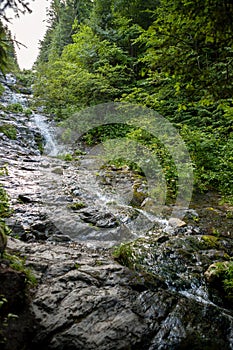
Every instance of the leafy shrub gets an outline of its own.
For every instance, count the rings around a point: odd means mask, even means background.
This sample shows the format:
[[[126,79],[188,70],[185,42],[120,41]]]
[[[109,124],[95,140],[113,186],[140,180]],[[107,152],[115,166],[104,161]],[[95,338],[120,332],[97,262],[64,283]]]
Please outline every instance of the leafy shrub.
[[[4,218],[9,216],[11,213],[10,205],[9,202],[9,198],[5,190],[4,189],[0,183],[0,218]]]
[[[13,104],[9,104],[6,108],[6,110],[11,112],[14,113],[20,113],[24,111],[22,110],[24,110],[22,105],[19,103],[11,103]]]
[[[5,125],[0,125],[0,132],[6,135],[9,139],[14,140],[16,140],[17,136],[17,130],[14,125],[10,124],[3,124]]]

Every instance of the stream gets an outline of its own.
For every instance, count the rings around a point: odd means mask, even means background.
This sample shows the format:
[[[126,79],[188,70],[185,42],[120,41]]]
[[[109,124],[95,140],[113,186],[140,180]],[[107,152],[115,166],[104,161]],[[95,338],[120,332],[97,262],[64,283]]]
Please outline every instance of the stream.
[[[7,175],[2,181],[11,199],[14,212],[8,223],[15,236],[29,242],[38,240],[75,241],[84,241],[95,246],[111,246],[125,241],[129,241],[146,234],[155,224],[165,230],[173,229],[165,218],[158,217],[145,210],[128,205],[133,194],[133,187],[136,182],[140,182],[127,166],[119,169],[112,167],[105,170],[100,170],[95,155],[78,156],[74,161],[65,161],[65,151],[56,139],[56,129],[42,114],[34,113],[28,117],[18,114],[8,114],[10,123],[18,129],[17,140],[11,140],[10,145],[7,137],[3,137],[3,141],[1,149],[1,166],[7,167]],[[23,95],[13,93],[11,103],[22,103],[26,106]],[[44,144],[42,156],[39,151],[38,140]],[[10,148],[7,155],[6,148]]]
[[[85,151],[69,159],[71,149],[66,149],[58,137],[60,129],[48,118],[40,112],[25,113],[30,103],[31,96],[14,92],[10,85],[14,86],[15,80],[9,76],[1,99],[0,126],[10,126],[16,129],[17,137],[10,138],[4,132],[0,132],[0,168],[3,174],[0,179],[10,198],[13,213],[6,221],[11,230],[10,249],[18,249],[27,256],[28,266],[32,268],[41,282],[32,305],[40,330],[34,340],[34,348],[55,349],[149,349],[233,349],[233,324],[232,301],[222,296],[222,288],[209,267],[219,261],[227,262],[232,257],[233,245],[232,221],[233,215],[232,207],[218,204],[219,198],[217,194],[195,194],[189,208],[185,209],[184,219],[169,218],[170,206],[164,206],[165,216],[157,215],[144,204],[154,205],[147,196],[145,182],[126,166],[118,168],[114,166],[100,168],[95,155]],[[143,282],[136,282],[127,269],[122,267],[119,263],[137,270]],[[109,256],[113,249],[122,243],[126,243],[124,250],[119,251],[114,263]],[[135,185],[143,196],[140,205],[133,205]],[[14,105],[22,105],[23,110],[14,112],[6,107]],[[78,262],[80,269],[74,268],[74,260]],[[88,298],[83,292],[88,284]],[[87,339],[88,332],[93,335],[93,340]],[[81,304],[82,312],[73,305]],[[115,295],[111,302],[105,298]],[[102,298],[107,307],[101,306]],[[102,329],[99,323],[102,318]]]

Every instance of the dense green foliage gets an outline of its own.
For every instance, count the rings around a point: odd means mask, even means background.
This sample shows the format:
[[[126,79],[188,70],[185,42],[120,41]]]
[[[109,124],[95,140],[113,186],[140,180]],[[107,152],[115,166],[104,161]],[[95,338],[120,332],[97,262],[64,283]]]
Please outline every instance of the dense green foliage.
[[[17,65],[15,58],[15,53],[12,39],[10,33],[6,27],[2,24],[1,17],[0,18],[0,73],[4,73],[8,72],[14,68],[18,66]]]
[[[195,183],[200,190],[217,189],[227,196],[233,196],[233,142],[232,137],[233,105],[232,101],[233,85],[233,39],[231,34],[233,25],[233,3],[229,0],[204,1],[196,0],[160,0],[156,1],[128,0],[63,1],[53,0],[51,9],[49,29],[41,45],[41,53],[37,62],[37,78],[33,89],[38,98],[58,120],[69,117],[73,112],[89,106],[111,101],[126,101],[149,107],[160,113],[174,124],[179,130],[189,149],[195,169]]]

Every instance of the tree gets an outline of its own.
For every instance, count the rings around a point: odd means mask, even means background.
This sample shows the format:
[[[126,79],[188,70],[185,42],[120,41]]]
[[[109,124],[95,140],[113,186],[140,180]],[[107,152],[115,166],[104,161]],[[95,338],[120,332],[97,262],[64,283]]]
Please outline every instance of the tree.
[[[14,46],[13,40],[12,40],[10,31],[5,27],[4,26],[0,20],[0,72],[4,74],[12,68],[17,67],[17,63]]]
[[[24,0],[2,0],[0,4],[0,70],[3,74],[12,67],[12,64],[17,65],[17,61],[15,57],[14,42],[11,37],[11,35],[6,25],[3,25],[3,20],[9,23],[10,19],[6,13],[7,9],[12,9],[17,17],[18,16],[27,12],[31,12],[28,2]]]
[[[41,41],[40,46],[40,54],[37,61],[37,64],[50,61],[49,60],[50,55],[51,58],[60,56],[64,47],[72,42],[72,35],[74,34],[76,26],[74,26],[74,23],[79,24],[86,18],[88,18],[90,10],[92,6],[92,0],[69,0],[65,1],[59,0],[53,0],[50,7],[48,14],[48,29],[43,40]]]
[[[9,8],[13,10],[16,16],[18,16],[27,12],[31,12],[31,10],[29,4],[27,0],[2,0],[0,4],[0,17],[4,18],[5,20],[9,21],[9,19],[7,15],[6,14],[6,10],[9,9]]]

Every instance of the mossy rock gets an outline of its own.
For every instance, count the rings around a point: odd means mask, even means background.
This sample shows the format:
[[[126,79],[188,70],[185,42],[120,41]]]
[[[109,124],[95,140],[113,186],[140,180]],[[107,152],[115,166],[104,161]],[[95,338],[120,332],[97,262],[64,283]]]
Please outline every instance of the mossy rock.
[[[68,208],[72,209],[73,210],[79,210],[86,207],[86,204],[82,202],[75,202],[77,203],[73,203],[69,205],[68,204]]]
[[[7,261],[9,266],[12,270],[20,272],[24,274],[25,276],[25,282],[30,285],[34,286],[37,285],[37,279],[34,275],[30,269],[25,266],[26,259],[20,256],[12,254],[5,253],[4,255],[4,259]]]
[[[219,238],[215,236],[211,235],[204,235],[203,234],[202,239],[205,243],[207,247],[207,248],[211,249],[213,248],[217,248],[215,249],[219,248],[220,243],[219,242]]]
[[[133,196],[131,201],[130,204],[131,206],[136,207],[140,207],[144,200],[145,200],[146,196],[146,194],[140,191],[136,190],[133,191]]]
[[[6,225],[3,221],[0,221],[0,256],[3,256],[3,254],[7,245],[7,236],[6,236],[9,232],[9,230]]]
[[[63,154],[58,156],[59,159],[66,161],[73,161],[74,159],[72,155],[68,153],[67,154]]]
[[[233,304],[233,261],[229,260],[229,261],[216,262],[210,265],[206,272],[205,273],[205,277],[208,283],[214,288],[218,290],[222,293],[226,300],[232,304]]]
[[[0,217],[3,218],[8,217],[11,213],[11,211],[9,203],[9,199],[7,194],[3,187],[0,184]]]
[[[130,268],[134,268],[137,259],[136,258],[134,255],[134,251],[131,245],[131,243],[124,243],[126,244],[122,244],[116,247],[113,252],[113,257],[121,264]]]
[[[86,155],[86,152],[78,149],[77,148],[74,152],[75,157],[76,156],[79,156]]]

